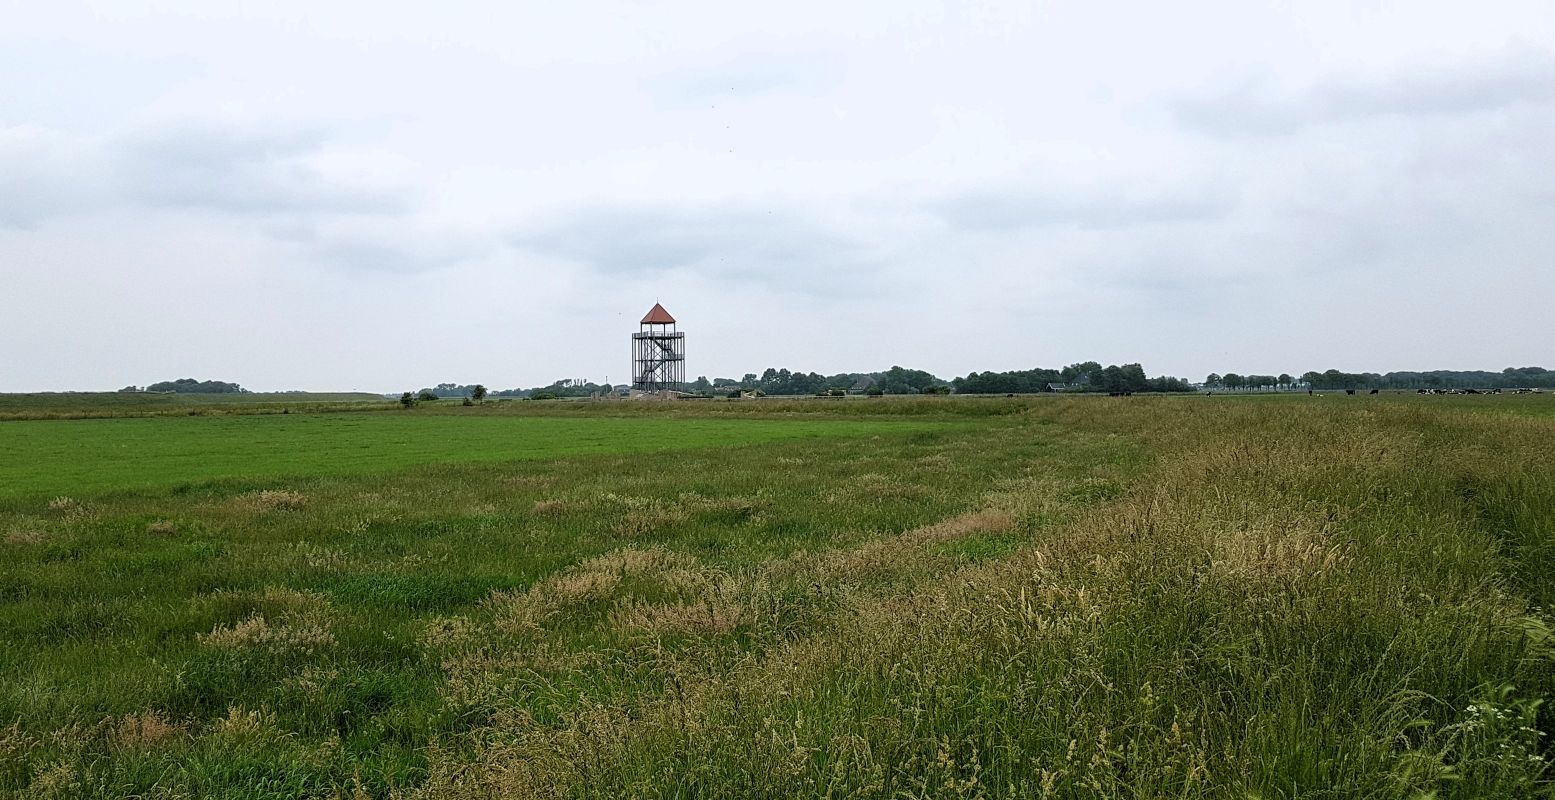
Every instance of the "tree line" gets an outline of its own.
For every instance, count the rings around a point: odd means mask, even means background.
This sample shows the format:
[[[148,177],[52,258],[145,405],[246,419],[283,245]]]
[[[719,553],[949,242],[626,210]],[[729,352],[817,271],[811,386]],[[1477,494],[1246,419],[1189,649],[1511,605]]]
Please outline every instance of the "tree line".
[[[1058,368],[977,372],[947,380],[923,370],[893,366],[886,371],[837,373],[830,375],[772,367],[736,378],[701,376],[678,387],[692,394],[717,395],[751,392],[779,396],[857,393],[884,394],[924,394],[929,393],[992,394],[1062,392],[1102,393],[1185,392],[1196,388],[1186,380],[1170,376],[1148,377],[1140,363],[1103,366],[1097,361],[1085,361]],[[1203,382],[1204,388],[1248,391],[1308,389],[1342,390],[1349,389],[1555,388],[1555,371],[1531,366],[1505,368],[1499,372],[1442,370],[1347,373],[1339,370],[1309,371],[1297,377],[1290,374],[1210,373]],[[480,384],[442,383],[407,393],[414,401],[453,399],[580,397],[606,394],[622,388],[581,378],[561,379],[545,386],[491,390]],[[248,394],[249,390],[233,382],[185,378],[119,389],[124,392],[207,394]]]
[[[153,383],[143,387],[129,385],[117,391],[124,393],[144,392],[153,393],[228,394],[246,394],[251,392],[236,383],[210,380],[202,381],[191,378],[184,378],[175,380]]]
[[[1147,377],[1140,363],[1104,366],[1092,360],[1060,368],[976,373],[948,380],[924,370],[896,366],[878,372],[846,372],[829,375],[770,367],[759,373],[746,373],[741,378],[700,376],[677,387],[683,392],[713,396],[753,393],[776,396],[835,395],[850,393],[881,394],[985,394],[1036,393],[1062,391],[1111,393],[1192,391],[1188,381],[1171,376]],[[443,383],[408,394],[420,402],[445,398],[476,398],[476,389],[482,390],[482,396],[543,398],[582,397],[608,393],[623,388],[581,379],[566,379],[541,387],[488,391],[476,384]]]
[[[1514,388],[1555,388],[1555,372],[1541,367],[1509,367],[1499,372],[1439,370],[1429,371],[1396,371],[1383,374],[1370,372],[1350,373],[1334,369],[1304,372],[1299,378],[1284,373],[1279,376],[1230,373],[1210,373],[1203,384],[1209,388],[1256,390],[1321,389],[1336,390],[1357,389]]]
[[[1193,388],[1186,380],[1170,376],[1147,377],[1142,365],[1136,363],[1106,366],[1094,361],[1074,363],[1061,369],[1037,368],[1022,371],[970,373],[951,382],[954,392],[963,394],[1030,393],[1057,391],[1107,393],[1156,392],[1186,392]]]

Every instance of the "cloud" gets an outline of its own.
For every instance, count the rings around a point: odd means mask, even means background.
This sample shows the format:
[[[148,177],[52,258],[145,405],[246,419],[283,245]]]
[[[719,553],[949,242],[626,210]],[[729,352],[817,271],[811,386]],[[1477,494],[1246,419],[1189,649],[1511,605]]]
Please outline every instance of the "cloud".
[[[779,93],[816,94],[837,82],[841,69],[832,57],[818,53],[800,54],[742,53],[724,61],[683,68],[661,73],[645,81],[644,86],[658,100],[670,105],[699,106],[720,102],[751,99]]]
[[[1546,54],[1515,51],[1493,59],[1461,64],[1420,67],[1379,78],[1332,77],[1295,90],[1281,87],[1269,71],[1241,78],[1232,84],[1198,96],[1177,99],[1171,106],[1175,117],[1185,128],[1217,136],[1267,136],[1291,134],[1308,126],[1383,116],[1454,115],[1499,109],[1521,103],[1544,104],[1555,100],[1555,59]]]
[[[385,230],[371,234],[355,233],[322,236],[308,245],[306,251],[313,260],[333,268],[350,271],[412,274],[436,271],[489,255],[497,249],[496,242],[454,236],[445,232],[412,230]]]
[[[973,231],[1002,232],[1042,228],[1072,227],[1089,230],[1117,230],[1151,224],[1211,221],[1226,216],[1233,204],[1234,196],[1212,184],[1192,187],[1164,187],[1120,179],[1111,185],[1080,189],[1064,188],[1009,187],[980,189],[953,196],[932,204],[933,211],[940,219],[957,228]]]
[[[107,189],[91,163],[98,155],[90,143],[41,128],[29,127],[0,128],[0,224],[0,228],[32,228],[47,219],[76,212],[103,202]]]
[[[329,141],[323,132],[313,128],[178,122],[95,138],[78,137],[42,127],[0,128],[0,196],[7,198],[0,210],[0,226],[28,228],[54,218],[93,211],[130,208],[200,210],[239,215],[375,214],[394,215],[408,211],[404,190],[364,185],[328,174],[321,166]]]
[[[736,204],[722,207],[696,206],[665,208],[620,205],[583,208],[516,234],[510,242],[516,247],[549,258],[584,265],[607,275],[633,276],[683,270],[713,280],[757,284],[805,294],[867,289],[882,264],[878,245],[843,233],[820,219],[788,209]]]
[[[324,150],[328,138],[318,129],[291,127],[240,127],[199,123],[167,126],[137,132],[112,140],[104,147],[122,198],[149,206],[204,209],[240,214],[323,212],[383,214],[406,210],[401,194],[330,180],[313,162]]]
[[[470,237],[431,228],[417,220],[406,191],[330,173],[331,138],[318,127],[255,124],[248,126],[207,122],[179,122],[90,139],[38,127],[0,130],[0,228],[34,229],[47,221],[95,212],[113,214],[199,211],[253,222],[259,234],[292,250],[302,262],[348,271],[411,273],[433,271],[491,251],[501,240],[492,235],[484,245]]]

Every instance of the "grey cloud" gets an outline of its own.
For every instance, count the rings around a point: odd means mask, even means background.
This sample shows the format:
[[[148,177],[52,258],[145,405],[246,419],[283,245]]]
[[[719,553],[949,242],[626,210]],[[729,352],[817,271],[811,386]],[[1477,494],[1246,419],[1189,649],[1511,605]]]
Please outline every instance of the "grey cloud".
[[[934,204],[931,208],[939,218],[955,227],[968,230],[1002,232],[1031,228],[1074,227],[1093,230],[1120,229],[1150,224],[1210,221],[1225,216],[1233,206],[1233,196],[1212,187],[1202,187],[1194,191],[1156,189],[1119,184],[1111,187],[1077,191],[1012,188],[979,190],[954,196]]]
[[[402,235],[393,237],[370,238],[354,237],[331,238],[323,237],[309,244],[309,251],[314,259],[333,268],[362,272],[421,273],[451,267],[492,250],[465,242],[456,242],[437,235],[419,237]]]
[[[407,210],[401,193],[333,182],[310,164],[328,142],[319,130],[276,127],[251,131],[227,126],[187,124],[149,128],[100,139],[77,139],[47,129],[0,130],[0,194],[7,200],[0,208],[0,224],[27,228],[49,218],[96,209],[123,207],[196,209],[246,215],[331,213],[394,214]]]
[[[151,206],[207,209],[236,213],[320,211],[352,213],[390,213],[404,210],[404,202],[388,193],[332,183],[306,161],[327,143],[322,130],[284,128],[249,130],[203,125],[183,125],[142,132],[111,142],[107,155],[115,167],[118,187],[124,196]]]
[[[414,274],[434,271],[490,255],[501,247],[500,236],[483,236],[422,226],[407,217],[337,216],[301,215],[278,220],[260,229],[266,237],[295,253],[298,261],[345,272]]]
[[[677,209],[613,206],[578,210],[559,219],[519,233],[512,240],[513,246],[545,256],[588,266],[606,274],[651,274],[680,269],[718,280],[761,284],[804,293],[866,288],[881,265],[872,245],[842,234],[815,219],[786,210],[743,207],[690,207]]]
[[[1176,100],[1171,107],[1180,125],[1216,136],[1280,135],[1293,133],[1310,125],[1390,115],[1447,115],[1492,110],[1520,103],[1547,103],[1555,99],[1555,59],[1545,54],[1517,52],[1492,61],[1417,69],[1373,81],[1334,77],[1294,91],[1278,86],[1268,73],[1256,74],[1215,92]]]
[[[89,163],[95,154],[89,145],[39,128],[0,129],[0,227],[31,228],[45,219],[86,209],[103,201],[105,189]]]

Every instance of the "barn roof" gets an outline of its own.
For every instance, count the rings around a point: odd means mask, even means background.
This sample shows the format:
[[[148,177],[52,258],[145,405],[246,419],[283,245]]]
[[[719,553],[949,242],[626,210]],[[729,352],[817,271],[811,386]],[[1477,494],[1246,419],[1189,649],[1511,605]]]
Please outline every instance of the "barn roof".
[[[656,303],[653,307],[641,321],[641,324],[675,324],[675,319],[660,304]]]

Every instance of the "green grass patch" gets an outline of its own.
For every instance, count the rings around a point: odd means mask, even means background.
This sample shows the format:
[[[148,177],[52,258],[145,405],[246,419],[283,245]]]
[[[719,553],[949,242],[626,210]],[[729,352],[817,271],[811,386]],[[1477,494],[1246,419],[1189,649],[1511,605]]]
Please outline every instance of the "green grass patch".
[[[78,499],[112,491],[195,490],[216,480],[253,481],[283,477],[383,473],[416,465],[554,458],[593,453],[654,453],[720,445],[765,443],[805,438],[841,439],[926,430],[924,423],[847,419],[825,421],[776,419],[572,418],[387,413],[367,414],[248,415],[211,417],[56,420],[0,423],[0,502],[65,496]]]

